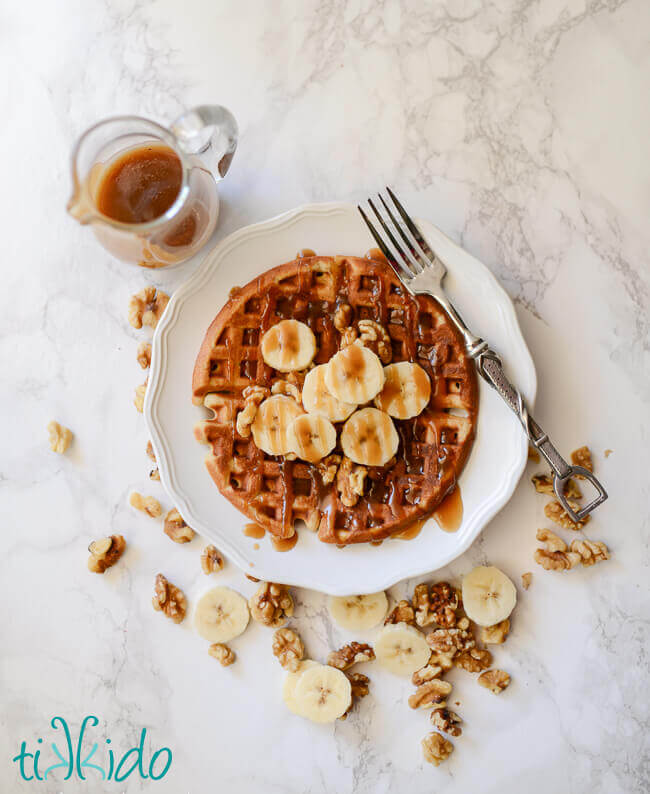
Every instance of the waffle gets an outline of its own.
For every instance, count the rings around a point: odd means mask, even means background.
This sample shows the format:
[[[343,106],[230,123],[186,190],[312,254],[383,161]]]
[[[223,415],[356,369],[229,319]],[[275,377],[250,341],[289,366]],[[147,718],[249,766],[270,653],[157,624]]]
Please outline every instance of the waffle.
[[[242,288],[236,288],[207,331],[195,364],[192,387],[194,403],[212,410],[213,416],[195,426],[195,437],[211,447],[205,465],[220,491],[235,507],[278,538],[293,537],[295,520],[302,519],[324,542],[342,545],[383,540],[432,512],[455,485],[473,443],[479,395],[473,362],[465,354],[463,339],[434,299],[427,295],[410,296],[385,262],[354,257],[310,256],[270,269]],[[417,361],[427,372],[432,383],[431,398],[423,413],[410,420],[394,420],[401,439],[397,455],[385,467],[368,469],[364,494],[353,508],[343,505],[334,484],[324,485],[318,465],[268,455],[257,448],[252,439],[237,434],[236,415],[244,407],[243,389],[254,384],[270,387],[275,380],[287,377],[267,366],[260,353],[260,340],[265,331],[280,320],[292,318],[309,324],[319,344],[314,364],[326,363],[338,351],[341,335],[334,326],[333,316],[343,302],[352,306],[355,322],[366,317],[379,323],[389,332],[393,361]]]

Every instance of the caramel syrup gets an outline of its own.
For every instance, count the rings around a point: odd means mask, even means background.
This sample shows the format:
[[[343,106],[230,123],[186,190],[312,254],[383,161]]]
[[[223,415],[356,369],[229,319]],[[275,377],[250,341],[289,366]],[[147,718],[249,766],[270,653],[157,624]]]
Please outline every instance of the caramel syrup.
[[[298,540],[298,533],[294,532],[292,536],[288,538],[278,538],[271,535],[271,542],[275,550],[279,552],[286,552],[294,548]]]
[[[443,531],[450,532],[456,532],[462,523],[463,511],[463,505],[460,488],[457,484],[456,487],[446,496],[433,513],[433,517]]]
[[[422,518],[417,519],[407,526],[406,528],[399,532],[394,534],[393,537],[403,540],[409,540],[413,539],[419,535],[424,525],[430,516],[426,516]]]
[[[243,532],[245,536],[257,539],[263,538],[266,532],[264,528],[258,524],[254,523],[249,523],[244,526]]]
[[[317,255],[315,251],[309,248],[303,248],[298,251],[295,258],[305,258]]]
[[[365,258],[370,260],[379,261],[383,263],[387,262],[386,256],[384,254],[379,248],[373,247],[368,250],[365,255]]]

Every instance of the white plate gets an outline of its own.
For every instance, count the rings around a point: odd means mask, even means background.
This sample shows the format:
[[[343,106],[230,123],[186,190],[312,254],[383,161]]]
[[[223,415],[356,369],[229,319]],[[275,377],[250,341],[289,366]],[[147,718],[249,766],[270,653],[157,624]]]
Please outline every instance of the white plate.
[[[234,285],[242,286],[264,270],[292,259],[301,248],[310,248],[323,255],[363,255],[373,243],[354,206],[343,204],[307,205],[233,233],[210,252],[193,276],[175,292],[154,334],[152,363],[144,410],[164,487],[187,523],[212,542],[238,566],[256,577],[340,595],[375,592],[408,577],[420,575],[444,566],[467,549],[485,525],[509,499],[527,461],[527,443],[520,426],[498,395],[481,380],[477,433],[471,454],[460,480],[464,512],[461,528],[453,534],[442,532],[431,519],[414,540],[387,540],[381,546],[352,545],[342,549],[321,542],[303,527],[297,547],[287,553],[276,552],[266,536],[255,550],[256,541],[241,532],[248,520],[220,494],[203,464],[207,448],[194,441],[193,426],[208,413],[190,402],[193,364],[206,331]],[[426,221],[418,221],[420,228],[449,269],[445,284],[448,294],[474,332],[486,338],[501,355],[509,374],[532,406],[536,390],[536,377],[532,360],[522,336],[511,301],[488,269]]]

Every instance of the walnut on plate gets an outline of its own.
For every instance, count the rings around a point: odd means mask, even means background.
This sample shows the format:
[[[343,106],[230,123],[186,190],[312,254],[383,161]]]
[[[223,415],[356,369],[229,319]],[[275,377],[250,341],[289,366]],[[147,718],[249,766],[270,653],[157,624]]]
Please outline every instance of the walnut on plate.
[[[349,680],[351,685],[351,701],[348,708],[339,719],[341,720],[345,720],[357,701],[368,695],[370,680],[366,675],[355,672],[345,672],[345,674]]]
[[[275,631],[273,636],[272,649],[274,655],[279,661],[282,667],[292,672],[296,672],[304,655],[304,646],[300,637],[297,632],[289,628],[282,628]]]
[[[341,455],[337,454],[330,454],[315,464],[321,475],[323,485],[327,485],[333,482],[335,478],[342,459]]]
[[[335,328],[339,333],[343,333],[351,324],[353,313],[352,307],[346,303],[338,305],[334,316],[333,323]]]
[[[209,655],[218,660],[222,666],[226,667],[234,663],[236,659],[236,655],[228,645],[223,643],[214,643],[209,646],[208,651]]]
[[[431,713],[430,719],[433,726],[445,733],[452,736],[457,737],[462,734],[462,729],[458,726],[462,723],[462,719],[454,712],[446,708],[436,708]]]
[[[50,421],[47,426],[47,430],[49,434],[49,444],[52,451],[61,454],[65,453],[69,446],[73,435],[71,430],[55,421]]]
[[[245,401],[244,406],[241,411],[237,414],[236,423],[236,429],[238,434],[244,438],[248,438],[251,433],[251,426],[254,421],[260,404],[269,396],[270,392],[267,387],[256,385],[246,387],[243,391],[242,395]]]
[[[510,620],[507,618],[491,626],[483,627],[481,631],[481,639],[484,644],[503,644],[510,632]]]
[[[574,450],[571,454],[571,462],[575,465],[581,466],[591,472],[593,472],[593,463],[590,449],[586,445]],[[584,479],[584,475],[574,475],[579,479]]]
[[[330,653],[327,660],[327,664],[343,671],[355,664],[370,661],[375,659],[375,654],[373,648],[368,644],[353,641],[337,650]]]
[[[536,491],[543,494],[555,495],[552,478],[549,474],[534,474],[531,479]],[[575,480],[570,479],[565,483],[564,495],[569,499],[582,499],[582,493]]]
[[[390,624],[405,623],[409,625],[415,626],[415,612],[410,602],[404,599],[399,601],[396,605],[390,612],[384,621],[384,625]]]
[[[450,693],[452,689],[452,685],[447,681],[437,679],[433,679],[418,686],[415,692],[409,696],[408,701],[409,706],[413,709],[424,708],[429,708],[435,705],[444,707],[445,703],[445,699]]]
[[[126,541],[122,535],[112,535],[92,542],[88,548],[90,555],[88,562],[88,569],[92,572],[102,574],[116,563],[122,555],[126,547]]]
[[[428,734],[421,741],[421,745],[423,750],[423,754],[426,761],[437,766],[448,758],[453,751],[453,744],[435,731]]]
[[[281,627],[285,622],[287,617],[292,616],[294,607],[293,600],[289,591],[285,585],[268,582],[264,582],[253,596],[249,599],[249,606],[253,619],[264,625],[272,627]]]
[[[190,542],[194,537],[196,533],[185,522],[176,508],[172,508],[165,516],[163,529],[166,535],[173,541],[180,544]]]
[[[579,554],[569,551],[566,543],[549,529],[538,529],[536,536],[537,540],[546,543],[546,549],[539,548],[535,551],[534,560],[546,570],[564,570],[571,569],[580,563],[581,559]]]
[[[133,328],[139,329],[146,325],[152,328],[155,328],[169,300],[169,296],[165,293],[152,286],[149,286],[132,296],[129,302],[128,315],[129,322]]]
[[[152,347],[149,342],[141,342],[137,349],[137,361],[142,369],[148,369],[151,363]]]
[[[495,694],[501,693],[509,684],[511,679],[508,673],[498,669],[493,669],[482,673],[478,678],[478,683],[482,686],[488,689]]]
[[[359,332],[359,341],[366,347],[376,353],[384,365],[390,364],[392,357],[392,348],[390,335],[382,325],[373,320],[365,318],[359,320],[357,324]]]
[[[471,673],[476,673],[488,669],[492,663],[492,655],[489,651],[476,648],[472,648],[457,654],[454,658],[454,665],[461,668]]]
[[[339,466],[336,477],[336,487],[340,494],[340,498],[343,505],[347,507],[351,507],[355,506],[360,496],[363,496],[365,479],[367,474],[367,467],[355,463],[345,456]]]
[[[590,521],[590,515],[586,516],[578,522],[574,522],[570,517],[567,512],[558,501],[554,501],[547,504],[544,509],[545,515],[553,522],[566,529],[577,531],[583,528],[586,523]],[[574,511],[579,510],[579,505],[572,500],[567,500]]]
[[[422,627],[436,624],[443,628],[449,628],[455,625],[457,621],[456,610],[459,606],[459,599],[458,592],[448,583],[443,581],[429,586],[425,583],[420,584],[415,587],[412,603],[415,609],[415,619],[418,626]]]
[[[301,391],[295,383],[292,383],[287,380],[282,379],[274,382],[271,387],[271,394],[275,395],[279,394],[293,398],[299,405],[302,403]]]
[[[144,383],[137,386],[135,390],[134,404],[138,412],[142,413],[143,411],[145,397],[148,384],[148,377]]]
[[[164,615],[176,623],[182,622],[186,616],[187,606],[187,601],[185,595],[182,590],[167,580],[165,576],[159,573],[155,578],[154,596],[152,599],[152,603],[155,610],[162,611]]]
[[[205,547],[201,556],[201,565],[203,572],[207,575],[217,572],[223,569],[224,565],[224,560],[214,545],[210,544]]]
[[[162,513],[162,509],[160,503],[154,497],[150,496],[145,497],[137,492],[133,492],[130,494],[129,501],[130,505],[136,509],[146,513],[148,515],[153,518],[159,517]]]

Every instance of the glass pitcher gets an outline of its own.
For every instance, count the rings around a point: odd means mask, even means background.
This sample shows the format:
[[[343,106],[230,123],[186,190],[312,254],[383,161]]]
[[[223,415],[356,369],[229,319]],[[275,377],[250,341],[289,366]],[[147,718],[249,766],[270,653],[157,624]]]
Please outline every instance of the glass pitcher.
[[[237,123],[230,111],[220,106],[199,106],[181,115],[168,129],[154,122],[135,116],[120,116],[106,119],[89,128],[78,140],[72,155],[73,194],[67,206],[71,215],[82,224],[90,224],[102,245],[119,259],[146,267],[155,268],[182,262],[194,255],[208,240],[217,222],[219,207],[217,184],[227,173],[237,145],[238,133]],[[172,204],[161,214],[143,222],[129,222],[112,217],[100,209],[99,192],[112,166],[133,151],[152,151],[154,147],[172,151],[180,162],[178,191]]]

